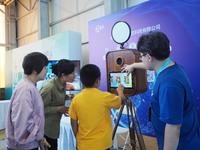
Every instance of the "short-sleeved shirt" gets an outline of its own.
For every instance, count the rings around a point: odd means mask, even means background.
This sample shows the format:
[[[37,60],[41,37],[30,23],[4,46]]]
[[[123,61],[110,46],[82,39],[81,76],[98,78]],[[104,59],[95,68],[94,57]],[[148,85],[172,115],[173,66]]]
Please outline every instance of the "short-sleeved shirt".
[[[196,150],[200,150],[200,129],[197,115],[196,108],[194,104],[194,99],[192,93],[192,89],[188,78],[183,68],[180,65],[176,64],[172,66],[165,69],[160,73],[154,86],[153,95],[151,99],[152,115],[152,122],[157,138],[158,142],[159,150],[162,150],[164,145],[164,135],[165,127],[166,123],[174,125],[181,125],[179,142],[177,150],[186,150],[191,149]]]
[[[115,95],[108,92],[103,92],[95,88],[87,88],[82,90],[82,92],[75,96],[72,101],[69,111],[69,115],[73,120],[77,120],[79,124],[78,129],[77,136],[76,134],[77,141],[77,145],[79,150],[99,150],[106,149],[112,146],[112,123],[111,118],[110,109],[113,108],[119,109],[121,105],[121,99],[120,97]]]

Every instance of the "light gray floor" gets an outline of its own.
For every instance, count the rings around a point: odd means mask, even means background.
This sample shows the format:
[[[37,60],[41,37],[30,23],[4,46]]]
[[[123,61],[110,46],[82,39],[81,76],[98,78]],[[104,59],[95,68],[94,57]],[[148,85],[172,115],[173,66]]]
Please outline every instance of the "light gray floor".
[[[0,149],[5,148],[6,148],[6,140],[1,140],[0,143]]]

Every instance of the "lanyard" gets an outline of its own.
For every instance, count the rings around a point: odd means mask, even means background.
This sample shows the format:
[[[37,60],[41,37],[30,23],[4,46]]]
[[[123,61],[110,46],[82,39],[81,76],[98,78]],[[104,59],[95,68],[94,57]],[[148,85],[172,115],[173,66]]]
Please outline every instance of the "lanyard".
[[[153,82],[152,95],[153,93],[154,85],[155,85],[158,75],[162,72],[164,68],[172,62],[172,61],[173,60],[169,59],[167,60],[162,64],[158,70],[157,75],[155,77],[154,84]]]
[[[160,74],[160,71],[161,73],[163,69],[173,61],[170,59],[167,60],[162,64],[157,73],[156,78],[157,80],[158,75]],[[156,81],[156,80],[155,80],[155,81]]]

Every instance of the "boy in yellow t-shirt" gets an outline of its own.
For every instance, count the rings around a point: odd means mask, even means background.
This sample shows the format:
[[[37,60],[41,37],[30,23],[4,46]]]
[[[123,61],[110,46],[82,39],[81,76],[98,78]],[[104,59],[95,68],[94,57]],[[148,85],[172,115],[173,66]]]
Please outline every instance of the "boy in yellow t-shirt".
[[[110,109],[113,108],[119,109],[124,98],[123,90],[124,92],[124,88],[121,84],[117,89],[117,92],[119,96],[117,96],[108,92],[105,92],[98,90],[100,83],[100,75],[101,77],[100,69],[96,65],[92,64],[84,65],[80,71],[80,78],[82,83],[85,88],[77,95],[73,99],[69,111],[69,115],[71,119],[71,126],[77,141],[77,150],[104,150],[109,149],[112,145],[112,122],[111,118]]]

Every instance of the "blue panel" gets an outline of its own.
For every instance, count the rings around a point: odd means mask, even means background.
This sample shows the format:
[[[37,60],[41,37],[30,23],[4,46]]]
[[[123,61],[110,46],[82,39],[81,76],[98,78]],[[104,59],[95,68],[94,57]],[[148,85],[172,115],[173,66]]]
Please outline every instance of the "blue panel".
[[[126,48],[135,48],[139,37],[143,34],[147,33],[150,31],[161,31],[166,33],[170,40],[171,50],[171,59],[176,62],[182,65],[185,69],[190,79],[197,108],[197,112],[200,121],[200,85],[199,87],[200,81],[199,75],[200,73],[200,37],[199,39],[200,31],[200,1],[198,0],[188,1],[190,0],[152,0],[132,7],[107,16],[89,22],[89,59],[90,63],[94,63],[100,67],[102,73],[101,84],[100,89],[105,91],[107,90],[106,71],[106,62],[105,60],[107,52],[120,49],[120,45],[114,42],[111,36],[111,30],[113,25],[118,21],[126,21],[130,25],[131,29],[131,36],[128,42],[123,46]],[[150,72],[148,75],[148,80],[149,88],[147,92],[142,94],[136,95],[132,97],[133,100],[137,109],[137,113],[140,121],[141,127],[143,134],[154,135],[151,123],[148,122],[148,109],[150,102],[150,97],[151,89],[154,78],[154,74]],[[126,117],[124,120],[122,117],[122,121],[121,125],[126,125]]]

